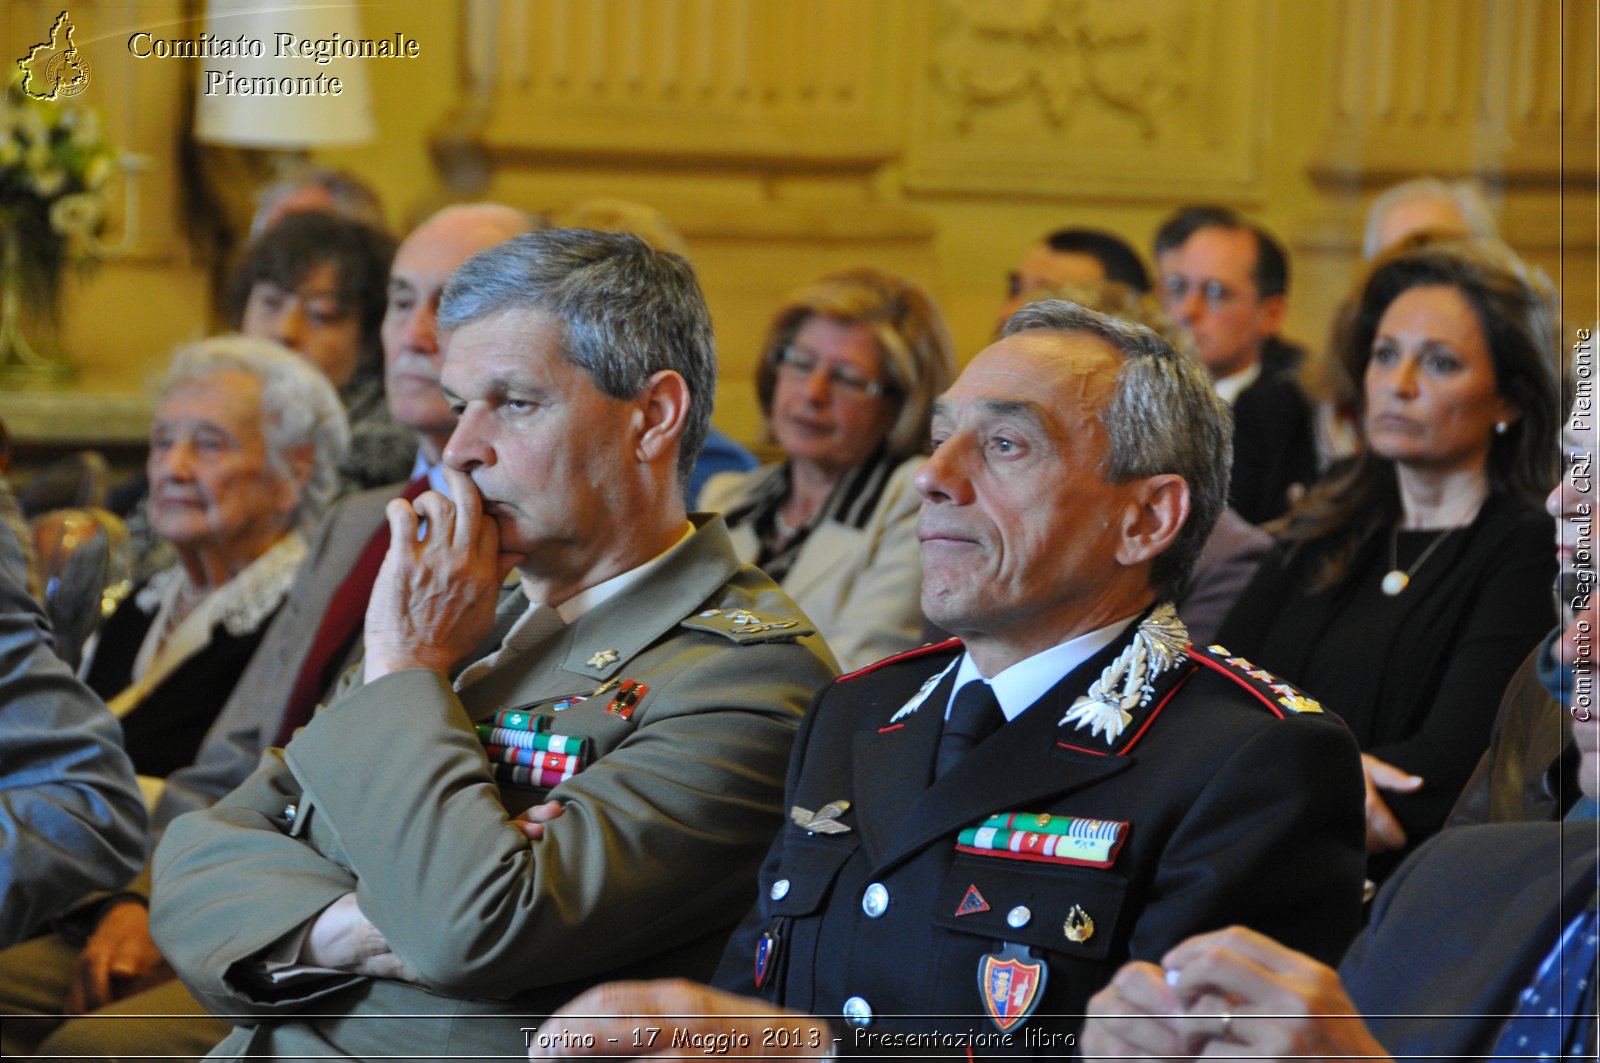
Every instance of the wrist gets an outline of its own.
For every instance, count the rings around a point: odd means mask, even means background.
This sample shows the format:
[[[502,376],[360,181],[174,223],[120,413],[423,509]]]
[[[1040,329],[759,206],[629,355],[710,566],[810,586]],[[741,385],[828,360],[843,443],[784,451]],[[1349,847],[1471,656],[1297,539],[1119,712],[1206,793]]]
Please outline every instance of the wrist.
[[[95,921],[97,925],[105,920],[113,911],[122,906],[131,904],[143,908],[148,909],[148,899],[138,894],[130,892],[119,892],[111,895],[102,900],[95,912]]]
[[[426,659],[414,653],[400,652],[388,653],[380,651],[375,653],[370,651],[366,654],[363,670],[363,683],[371,683],[385,676],[396,672],[419,669],[433,671],[442,675],[448,675],[448,666]]]

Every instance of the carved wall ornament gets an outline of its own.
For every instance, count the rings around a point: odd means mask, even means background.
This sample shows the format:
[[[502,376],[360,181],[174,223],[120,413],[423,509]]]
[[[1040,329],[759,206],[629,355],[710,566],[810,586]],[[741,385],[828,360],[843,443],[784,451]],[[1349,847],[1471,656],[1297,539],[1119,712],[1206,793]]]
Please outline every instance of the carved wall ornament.
[[[1094,109],[1125,120],[1145,141],[1156,139],[1162,123],[1175,117],[1171,105],[1187,93],[1185,17],[1180,13],[1163,21],[1141,18],[1126,5],[1090,0],[944,0],[930,74],[937,85],[957,102],[952,124],[967,133],[983,111],[1021,101],[1032,105],[1049,128],[1066,132],[1083,109]]]

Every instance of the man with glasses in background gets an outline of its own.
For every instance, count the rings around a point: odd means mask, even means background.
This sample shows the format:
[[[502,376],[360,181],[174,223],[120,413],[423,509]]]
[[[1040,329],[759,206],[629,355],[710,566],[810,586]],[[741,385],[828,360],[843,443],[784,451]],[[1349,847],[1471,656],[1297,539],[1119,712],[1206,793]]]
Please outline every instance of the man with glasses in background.
[[[1234,461],[1229,488],[1229,503],[1252,523],[1260,524],[1282,515],[1317,474],[1311,405],[1293,375],[1304,353],[1276,337],[1286,313],[1289,269],[1282,246],[1267,232],[1223,207],[1188,207],[1177,212],[1156,232],[1155,249],[1162,306],[1189,334],[1220,395],[1234,410]]]

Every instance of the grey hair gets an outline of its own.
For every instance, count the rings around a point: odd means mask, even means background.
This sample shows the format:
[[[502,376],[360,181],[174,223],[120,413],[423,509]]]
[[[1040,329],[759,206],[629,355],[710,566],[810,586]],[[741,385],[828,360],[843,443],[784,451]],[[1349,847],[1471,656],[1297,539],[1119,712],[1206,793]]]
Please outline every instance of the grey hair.
[[[319,187],[327,192],[332,202],[331,214],[366,225],[380,232],[389,232],[381,199],[372,186],[350,172],[319,167],[309,167],[280,179],[262,189],[257,197],[257,208],[252,220],[249,237],[252,242],[267,232],[267,219],[279,204],[301,190],[310,187]]]
[[[289,451],[310,444],[314,453],[310,474],[291,519],[302,533],[311,532],[338,491],[339,466],[349,447],[350,433],[345,413],[332,384],[317,368],[276,342],[239,335],[226,335],[204,339],[178,348],[159,390],[162,399],[180,387],[219,372],[235,370],[249,374],[260,383],[263,430],[267,445],[270,466],[281,476],[292,478]]]
[[[1460,213],[1472,238],[1497,238],[1497,225],[1482,184],[1471,178],[1448,183],[1435,177],[1423,176],[1402,182],[1387,189],[1375,198],[1368,210],[1363,241],[1363,257],[1369,261],[1375,259],[1385,249],[1380,244],[1381,219],[1393,208],[1404,202],[1417,199],[1438,199],[1451,201]]]
[[[1178,598],[1186,591],[1195,564],[1226,504],[1232,457],[1232,417],[1200,365],[1149,328],[1066,301],[1046,300],[1026,305],[1013,313],[1004,326],[1004,337],[1032,330],[1088,334],[1108,343],[1123,358],[1111,397],[1097,415],[1109,438],[1106,468],[1100,471],[1106,482],[1118,484],[1162,474],[1177,474],[1189,485],[1191,513],[1169,549],[1155,559],[1151,569],[1151,587],[1167,598]]]
[[[680,481],[686,483],[704,442],[710,424],[717,368],[710,314],[691,266],[679,255],[656,251],[637,236],[580,229],[554,229],[521,235],[473,256],[456,270],[443,292],[438,313],[439,330],[446,334],[491,315],[514,309],[534,310],[550,318],[559,330],[566,360],[584,370],[602,393],[617,399],[632,399],[642,391],[651,375],[664,369],[678,372],[687,382],[691,402],[677,452]]]

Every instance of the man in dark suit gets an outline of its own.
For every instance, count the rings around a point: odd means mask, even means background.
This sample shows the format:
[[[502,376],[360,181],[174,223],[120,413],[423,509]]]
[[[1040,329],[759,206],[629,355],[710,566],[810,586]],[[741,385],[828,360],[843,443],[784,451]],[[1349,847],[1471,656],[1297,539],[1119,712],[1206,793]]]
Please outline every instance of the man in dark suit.
[[[1181,210],[1159,229],[1155,243],[1163,306],[1190,334],[1220,396],[1234,408],[1234,455],[1228,502],[1252,523],[1260,524],[1283,514],[1295,496],[1317,477],[1312,408],[1293,376],[1304,353],[1277,337],[1287,308],[1289,269],[1284,249],[1266,230],[1223,208],[1204,207]]]
[[[605,1045],[616,1030],[577,1017],[597,1012],[715,1015],[705,1028],[749,1030],[757,1054],[770,1016],[794,1009],[833,1021],[785,1020],[800,1048],[869,1052],[921,1047],[933,1056],[999,1050],[1064,1055],[1089,996],[1129,957],[1154,958],[1190,932],[1240,919],[1334,959],[1357,928],[1363,860],[1359,761],[1349,734],[1300,692],[1222,650],[1193,647],[1167,601],[1183,585],[1223,503],[1228,443],[1222,409],[1202,371],[1149,330],[1060,301],[1025,306],[935,406],[931,457],[919,475],[924,611],[960,639],[893,657],[831,684],[803,723],[786,789],[789,819],[763,866],[757,903],[728,945],[715,984],[751,1000],[688,984],[605,988],[571,1003],[537,1040],[548,1044],[569,1029]]]

